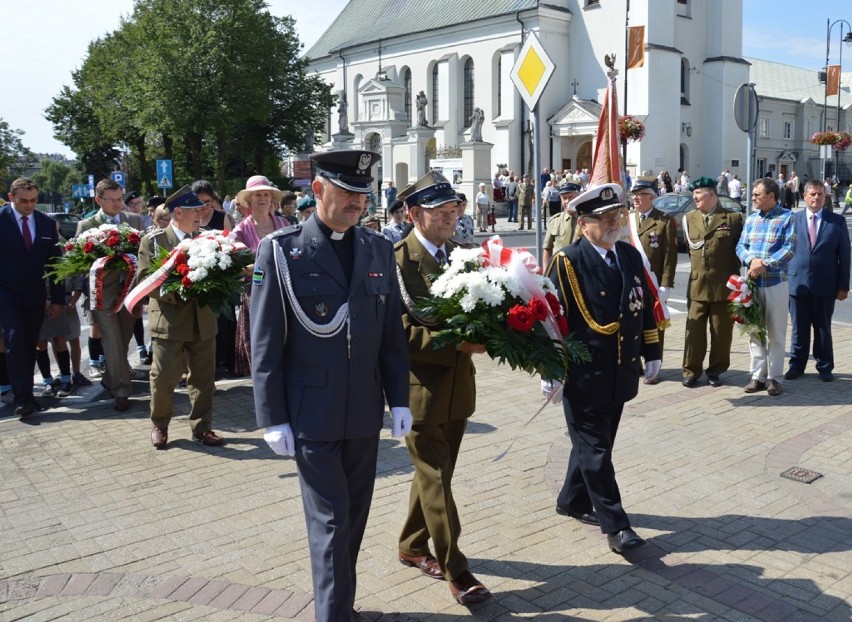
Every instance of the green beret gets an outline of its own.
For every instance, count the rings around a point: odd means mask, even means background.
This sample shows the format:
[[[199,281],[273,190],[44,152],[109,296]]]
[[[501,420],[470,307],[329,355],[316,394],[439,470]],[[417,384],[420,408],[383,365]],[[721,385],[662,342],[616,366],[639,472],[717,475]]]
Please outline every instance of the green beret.
[[[704,176],[696,179],[689,183],[688,188],[689,191],[693,191],[699,188],[707,188],[715,190],[717,185],[717,181],[709,177]]]

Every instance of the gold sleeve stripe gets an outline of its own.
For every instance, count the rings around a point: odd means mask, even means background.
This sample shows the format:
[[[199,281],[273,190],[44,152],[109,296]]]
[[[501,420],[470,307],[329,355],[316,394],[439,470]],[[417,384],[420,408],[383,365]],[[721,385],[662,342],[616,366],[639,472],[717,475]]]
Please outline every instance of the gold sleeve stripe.
[[[659,334],[657,329],[648,329],[643,331],[643,339],[644,343],[648,344],[659,343]]]

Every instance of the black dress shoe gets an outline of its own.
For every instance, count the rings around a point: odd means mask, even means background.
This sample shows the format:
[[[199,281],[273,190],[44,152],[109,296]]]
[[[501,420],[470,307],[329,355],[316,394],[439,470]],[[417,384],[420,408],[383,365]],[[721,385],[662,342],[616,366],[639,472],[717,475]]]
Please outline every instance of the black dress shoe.
[[[708,375],[708,381],[711,387],[718,387],[723,385],[723,383],[720,377],[718,376],[712,375]]]
[[[826,382],[832,382],[834,379],[834,375],[830,372],[820,372],[819,375],[821,381]]]
[[[793,380],[801,377],[805,372],[801,369],[797,369],[791,368],[785,373],[784,378],[787,380]]]
[[[607,534],[608,545],[613,552],[621,554],[625,551],[636,549],[646,544],[645,540],[638,536],[634,530],[628,527],[628,528],[612,534]]]
[[[599,521],[597,515],[593,512],[577,512],[557,506],[556,509],[557,514],[570,517],[580,522],[588,525],[599,526]]]
[[[35,413],[45,411],[44,407],[34,400],[33,401],[23,404],[18,405],[15,410],[15,416],[23,419],[28,417]]]
[[[685,377],[682,381],[682,385],[685,387],[690,388],[694,388],[697,384],[697,379],[694,377]]]

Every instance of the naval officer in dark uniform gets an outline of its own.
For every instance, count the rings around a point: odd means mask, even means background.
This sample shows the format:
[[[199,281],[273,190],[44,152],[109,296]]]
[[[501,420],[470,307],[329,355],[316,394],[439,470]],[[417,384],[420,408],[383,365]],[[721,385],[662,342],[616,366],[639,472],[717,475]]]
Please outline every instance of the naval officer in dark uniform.
[[[571,365],[565,383],[563,406],[572,444],[565,481],[557,500],[557,512],[588,524],[599,525],[613,551],[619,553],[642,546],[645,542],[633,530],[623,508],[612,462],[612,451],[624,404],[637,395],[640,375],[640,356],[644,357],[650,377],[656,376],[661,364],[659,340],[653,312],[653,300],[645,280],[641,255],[630,245],[620,241],[620,208],[624,207],[620,185],[606,184],[580,194],[568,206],[576,210],[582,237],[556,254],[549,268],[549,275],[556,286],[574,335],[587,346],[592,356],[589,362]]]
[[[369,151],[351,150],[312,154],[317,174],[311,186],[317,202],[315,215],[302,224],[290,226],[264,238],[258,249],[252,281],[251,316],[252,377],[258,426],[266,428],[264,439],[278,455],[296,456],[311,555],[316,617],[319,622],[339,622],[352,620],[356,583],[356,563],[369,512],[375,479],[379,434],[387,401],[393,415],[393,436],[404,436],[411,429],[408,389],[409,360],[407,342],[400,320],[401,305],[392,246],[382,235],[356,225],[373,182],[370,169],[381,157]]]

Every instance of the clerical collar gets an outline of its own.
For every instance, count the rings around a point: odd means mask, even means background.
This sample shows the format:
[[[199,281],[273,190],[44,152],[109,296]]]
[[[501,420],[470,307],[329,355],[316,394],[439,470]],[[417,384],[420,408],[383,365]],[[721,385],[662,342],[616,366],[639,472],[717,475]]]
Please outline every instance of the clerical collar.
[[[332,241],[341,241],[345,239],[347,235],[351,235],[351,227],[344,232],[335,232],[329,227],[318,217],[316,217],[317,224],[322,232],[326,237]]]

